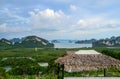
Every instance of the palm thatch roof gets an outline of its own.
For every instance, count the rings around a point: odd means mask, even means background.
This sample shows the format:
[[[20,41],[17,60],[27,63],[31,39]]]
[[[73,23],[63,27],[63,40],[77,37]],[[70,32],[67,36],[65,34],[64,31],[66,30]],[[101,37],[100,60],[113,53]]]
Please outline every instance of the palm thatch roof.
[[[120,67],[120,61],[109,56],[104,55],[95,51],[96,50],[81,50],[77,51],[68,51],[66,55],[62,57],[60,57],[56,60],[54,61],[57,63],[62,64],[60,65],[64,64],[65,70],[65,71],[70,72],[77,72],[85,70],[98,70],[100,68],[107,68],[113,66]]]

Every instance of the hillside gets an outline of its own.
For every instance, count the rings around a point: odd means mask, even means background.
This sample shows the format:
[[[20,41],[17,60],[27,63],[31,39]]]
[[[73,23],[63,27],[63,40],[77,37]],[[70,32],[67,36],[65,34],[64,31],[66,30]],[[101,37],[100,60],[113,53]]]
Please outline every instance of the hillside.
[[[20,43],[21,46],[26,47],[52,47],[55,46],[51,43],[48,43],[50,42],[42,38],[35,36],[28,36],[26,37],[25,37],[23,41]]]
[[[120,36],[116,37],[114,37],[103,39],[101,39],[95,42],[93,42],[93,47],[119,47],[120,45]]]
[[[0,48],[5,49],[3,48],[8,48],[12,47],[12,42],[4,38],[3,38],[1,39],[0,40]]]
[[[91,39],[89,40],[79,40],[74,43],[78,44],[91,44],[97,40],[95,39]]]
[[[1,39],[0,42],[0,48],[6,48],[11,47],[15,48],[18,47],[31,48],[39,47],[40,48],[49,48],[54,47],[54,44],[50,43],[48,43],[50,42],[45,39],[35,36],[26,36],[28,37],[23,37],[25,38],[21,41],[18,41],[19,38],[11,40],[10,41],[6,39]]]

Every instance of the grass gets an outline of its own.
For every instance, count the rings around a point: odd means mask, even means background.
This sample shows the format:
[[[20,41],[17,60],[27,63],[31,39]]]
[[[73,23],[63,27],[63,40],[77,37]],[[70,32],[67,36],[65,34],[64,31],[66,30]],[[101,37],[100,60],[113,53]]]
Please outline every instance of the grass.
[[[65,50],[61,49],[57,50],[53,49],[38,49],[38,51],[34,51],[36,50],[33,48],[21,48],[17,49],[19,48],[15,49],[3,50],[0,50],[0,60],[1,58],[12,57],[31,57],[35,59],[39,62],[47,62],[52,59],[56,58],[64,54],[65,52]]]

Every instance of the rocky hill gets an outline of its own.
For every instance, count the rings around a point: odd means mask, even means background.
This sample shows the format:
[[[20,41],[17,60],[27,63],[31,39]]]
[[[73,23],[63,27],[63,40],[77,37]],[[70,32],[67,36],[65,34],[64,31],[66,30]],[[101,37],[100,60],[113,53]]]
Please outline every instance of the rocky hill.
[[[20,43],[21,46],[26,47],[52,47],[55,46],[51,43],[48,43],[50,42],[42,38],[35,36],[28,36],[26,37],[25,37],[23,41]]]
[[[101,39],[95,42],[93,42],[93,47],[119,47],[120,45],[120,36],[116,37],[114,37],[103,39]]]
[[[23,37],[25,38],[21,41],[17,40],[20,38],[14,39],[11,41],[10,39],[10,41],[6,39],[1,39],[0,42],[0,48],[4,48],[2,47],[7,48],[8,46],[15,47],[19,47],[32,48],[38,47],[41,48],[53,48],[54,46],[54,44],[50,43],[48,43],[50,42],[45,39],[35,36],[26,36],[28,37]]]
[[[4,38],[3,37],[0,41],[0,43],[7,44],[8,45],[12,44],[12,42]]]
[[[3,48],[8,48],[12,47],[12,42],[4,38],[3,38],[1,39],[0,40],[0,48],[5,49]]]

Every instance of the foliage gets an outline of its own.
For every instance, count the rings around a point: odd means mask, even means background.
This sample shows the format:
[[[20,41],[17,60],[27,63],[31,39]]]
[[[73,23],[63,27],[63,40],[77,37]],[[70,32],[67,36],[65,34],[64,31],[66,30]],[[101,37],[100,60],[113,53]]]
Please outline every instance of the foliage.
[[[120,49],[118,48],[96,48],[96,50],[104,54],[112,57],[120,60]]]
[[[11,75],[41,75],[39,74],[44,73],[46,72],[46,70],[44,67],[36,66],[18,66],[16,67],[11,69],[8,73]],[[42,71],[43,71],[44,72],[42,72]]]
[[[26,58],[9,58],[0,62],[0,65],[4,67],[5,66],[13,66],[11,67],[20,66],[25,66],[23,65],[27,66],[31,65],[32,66],[38,66],[37,62],[34,61],[30,59]]]
[[[53,74],[49,74],[41,78],[42,79],[57,79],[57,75],[56,75],[52,73]]]
[[[49,72],[47,73],[50,73],[57,74],[58,68],[57,66],[59,65],[55,63],[54,60],[54,59],[50,61],[49,64],[48,68],[47,68]]]
[[[4,68],[0,67],[0,79],[2,79],[6,78],[6,73]]]
[[[65,50],[63,49],[57,49],[59,50],[53,49],[44,49],[38,48],[37,52],[36,50],[35,52],[35,48],[17,48],[15,49],[1,50],[0,51],[0,58],[13,57],[31,57],[35,59],[37,60],[35,61],[41,62],[45,62],[43,61],[48,62],[49,62],[49,60],[56,58],[64,54],[65,52]]]

